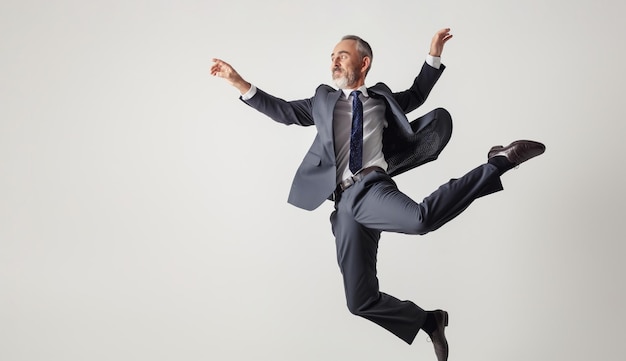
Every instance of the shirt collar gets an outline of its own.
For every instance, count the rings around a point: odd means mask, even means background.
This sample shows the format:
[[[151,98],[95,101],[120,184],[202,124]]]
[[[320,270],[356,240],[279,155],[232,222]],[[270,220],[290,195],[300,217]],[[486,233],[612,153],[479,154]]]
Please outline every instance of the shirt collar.
[[[341,88],[344,97],[347,99],[351,94],[354,90],[358,90],[361,91],[362,95],[366,97],[369,97],[369,95],[367,91],[367,87],[364,85],[356,89],[342,89]]]

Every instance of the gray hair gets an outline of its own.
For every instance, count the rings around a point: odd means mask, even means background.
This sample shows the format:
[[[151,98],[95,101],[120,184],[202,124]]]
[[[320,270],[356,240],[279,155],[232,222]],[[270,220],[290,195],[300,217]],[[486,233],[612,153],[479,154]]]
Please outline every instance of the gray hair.
[[[367,42],[358,36],[354,35],[344,35],[341,40],[352,40],[356,41],[356,47],[360,57],[366,57],[366,56],[370,58],[370,65],[366,71],[366,75],[370,70],[373,59],[373,54],[372,49],[368,42]]]

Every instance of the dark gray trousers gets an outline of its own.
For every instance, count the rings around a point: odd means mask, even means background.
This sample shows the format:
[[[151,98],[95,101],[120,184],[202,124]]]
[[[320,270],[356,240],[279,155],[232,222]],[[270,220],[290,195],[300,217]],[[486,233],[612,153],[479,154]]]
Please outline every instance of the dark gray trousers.
[[[420,203],[414,201],[400,191],[391,177],[381,171],[372,172],[340,194],[335,201],[335,209],[331,215],[331,223],[336,242],[338,264],[342,273],[348,309],[354,314],[372,321],[388,330],[406,342],[411,344],[425,320],[426,312],[411,301],[402,301],[379,290],[376,267],[378,243],[382,231],[386,231],[422,235],[437,229],[455,217],[468,207],[475,199],[503,189],[497,168],[489,164],[483,164],[458,179],[453,179],[443,185]]]

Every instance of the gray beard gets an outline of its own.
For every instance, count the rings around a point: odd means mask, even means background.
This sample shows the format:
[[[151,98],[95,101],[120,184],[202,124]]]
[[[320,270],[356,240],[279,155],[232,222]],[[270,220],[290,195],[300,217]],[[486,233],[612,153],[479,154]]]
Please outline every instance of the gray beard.
[[[339,89],[343,89],[347,88],[348,84],[348,80],[347,77],[343,76],[341,76],[341,77],[333,79],[335,84]]]
[[[342,74],[340,77],[333,78],[333,80],[336,86],[340,89],[345,89],[349,88],[350,85],[355,84],[356,80],[356,77],[354,73],[349,72],[348,71],[346,75]]]

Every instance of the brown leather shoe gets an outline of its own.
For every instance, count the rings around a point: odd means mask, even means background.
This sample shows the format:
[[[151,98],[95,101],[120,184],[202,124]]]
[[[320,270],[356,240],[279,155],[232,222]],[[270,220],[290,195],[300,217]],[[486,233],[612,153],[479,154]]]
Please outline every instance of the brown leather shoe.
[[[518,140],[505,147],[500,145],[492,147],[488,153],[488,159],[498,156],[503,156],[507,158],[509,162],[517,166],[524,162],[545,152],[545,145],[536,141],[526,140]]]
[[[448,357],[449,351],[447,340],[445,336],[445,327],[448,326],[448,312],[441,310],[430,311],[434,317],[436,324],[435,329],[427,333],[428,334],[433,344],[438,361],[447,361]]]

